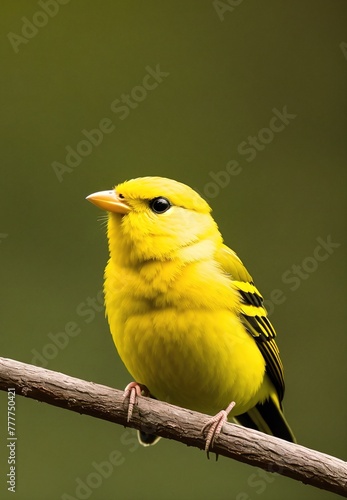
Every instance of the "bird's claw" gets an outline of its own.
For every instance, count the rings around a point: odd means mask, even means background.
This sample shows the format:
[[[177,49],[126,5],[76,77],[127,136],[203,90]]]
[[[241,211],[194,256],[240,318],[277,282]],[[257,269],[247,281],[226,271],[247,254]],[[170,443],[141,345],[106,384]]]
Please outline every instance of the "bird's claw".
[[[208,422],[204,425],[201,431],[203,435],[207,432],[205,446],[205,450],[209,459],[209,453],[210,447],[214,445],[215,438],[219,435],[223,426],[227,421],[228,416],[231,411],[234,407],[236,403],[232,401],[225,410],[221,411],[214,416],[210,418]]]
[[[142,395],[143,392],[145,396],[150,394],[146,386],[142,384],[140,384],[136,382],[130,382],[126,387],[124,391],[123,397],[123,401],[125,401],[128,397],[129,399],[127,421],[128,422],[130,421],[133,413],[134,406],[137,401],[137,397]]]

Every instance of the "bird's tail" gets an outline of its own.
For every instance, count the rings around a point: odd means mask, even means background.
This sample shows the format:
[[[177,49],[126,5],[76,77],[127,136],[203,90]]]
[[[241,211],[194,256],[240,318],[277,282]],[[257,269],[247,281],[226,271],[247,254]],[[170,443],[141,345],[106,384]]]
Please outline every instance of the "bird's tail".
[[[155,435],[156,434],[149,433],[142,431],[138,431],[137,433],[139,442],[141,445],[146,447],[154,445],[161,439],[160,437]]]
[[[296,441],[295,437],[290,427],[285,418],[281,407],[276,397],[271,395],[270,398],[262,403],[259,403],[253,408],[246,413],[234,417],[235,421],[246,427],[252,428],[283,439],[287,441],[295,443]]]

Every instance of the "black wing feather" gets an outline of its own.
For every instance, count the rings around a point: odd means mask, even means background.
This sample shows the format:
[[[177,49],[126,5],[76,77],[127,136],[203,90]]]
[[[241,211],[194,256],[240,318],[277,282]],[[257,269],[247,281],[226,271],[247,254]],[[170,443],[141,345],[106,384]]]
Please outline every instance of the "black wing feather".
[[[218,255],[218,259],[224,270],[230,274],[233,280],[233,285],[240,295],[241,301],[241,319],[246,329],[252,336],[255,340],[266,362],[266,371],[276,389],[280,403],[283,398],[285,386],[284,382],[283,367],[279,354],[279,350],[275,341],[276,333],[274,328],[267,316],[266,310],[263,304],[263,297],[254,285],[252,278],[241,261],[235,253],[227,247],[223,246]]]

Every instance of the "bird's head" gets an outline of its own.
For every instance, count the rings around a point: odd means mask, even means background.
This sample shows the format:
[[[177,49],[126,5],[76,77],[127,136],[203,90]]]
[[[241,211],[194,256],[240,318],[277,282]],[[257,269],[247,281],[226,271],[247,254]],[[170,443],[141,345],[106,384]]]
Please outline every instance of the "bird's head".
[[[98,192],[86,197],[95,205],[109,212],[108,225],[108,235],[111,258],[122,259],[124,263],[134,264],[149,260],[170,260],[178,257],[186,261],[192,261],[210,255],[213,251],[216,244],[222,241],[218,228],[210,214],[211,210],[207,202],[201,198],[199,194],[189,187],[179,182],[170,179],[158,177],[142,177],[118,184],[113,190]]]

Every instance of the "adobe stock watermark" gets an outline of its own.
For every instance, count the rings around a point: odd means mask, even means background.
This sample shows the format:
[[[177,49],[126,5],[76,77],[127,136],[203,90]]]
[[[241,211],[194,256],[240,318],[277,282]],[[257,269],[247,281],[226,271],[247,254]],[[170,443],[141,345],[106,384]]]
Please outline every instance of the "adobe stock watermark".
[[[2,241],[6,239],[9,235],[6,233],[0,233],[0,246],[2,242]]]
[[[49,20],[57,15],[61,6],[68,4],[71,0],[39,0],[38,5],[40,9],[33,14],[29,20],[26,16],[21,18],[22,23],[21,30],[21,34],[10,32],[6,35],[15,53],[18,55],[21,45],[25,45],[38,34],[39,30],[44,27],[49,23]]]
[[[83,129],[81,132],[83,138],[73,147],[69,145],[65,146],[66,154],[64,163],[56,161],[52,162],[51,166],[59,182],[62,182],[65,174],[73,172],[81,163],[85,157],[87,157],[102,143],[104,136],[113,132],[116,128],[113,122],[110,118],[105,117],[101,119],[96,127],[90,130]],[[124,93],[118,98],[114,99],[110,105],[110,110],[122,121],[126,119],[130,114],[134,110],[147,98],[148,94],[157,88],[171,73],[162,71],[158,63],[154,69],[150,66],[145,67],[146,72],[140,84],[133,87],[128,94]]]
[[[267,127],[263,127],[254,135],[250,135],[236,147],[239,156],[244,157],[245,161],[249,163],[255,160],[259,153],[262,153],[275,139],[278,134],[284,131],[298,115],[288,112],[287,105],[284,105],[281,110],[273,107],[272,114]],[[206,183],[200,193],[208,199],[215,198],[219,195],[220,191],[228,186],[232,177],[238,176],[243,170],[243,167],[238,159],[231,159],[226,164],[224,169],[217,172],[211,171],[208,174],[212,181]]]
[[[82,327],[81,323],[70,319],[61,330],[55,333],[49,332],[47,335],[49,341],[42,347],[39,349],[34,348],[30,350],[33,355],[31,360],[31,364],[43,367],[47,367],[50,361],[56,358],[69,344],[72,338],[79,336],[82,331]],[[97,314],[104,311],[104,298],[103,291],[99,290],[95,297],[88,297],[77,305],[75,312],[78,317],[83,319],[84,323],[87,324],[91,323],[95,318]]]
[[[126,454],[122,450],[116,449],[110,452],[107,456],[106,459],[100,462],[93,461],[91,465],[91,471],[84,477],[76,477],[75,482],[76,484],[74,494],[65,493],[60,496],[61,500],[88,500],[94,491],[101,487],[105,480],[109,479],[118,467],[122,466],[125,462],[126,458]],[[121,435],[120,439],[123,449],[125,446],[127,452],[132,453],[140,447],[135,431],[127,429]]]
[[[312,274],[316,272],[321,263],[327,260],[342,244],[332,241],[332,236],[328,235],[326,238],[318,237],[316,239],[318,245],[316,245],[311,255],[304,258],[300,264],[294,264],[288,269],[283,272],[281,276],[281,282],[288,287],[291,292],[294,292],[299,289],[303,281],[307,281]],[[269,298],[264,300],[264,305],[270,317],[274,311],[275,307],[284,303],[288,298],[285,292],[282,288],[276,288],[271,291]]]
[[[347,43],[345,42],[341,42],[339,45],[340,48],[345,59],[347,60]]]
[[[236,495],[235,500],[252,500],[254,497],[254,493],[260,495],[264,493],[270,484],[274,482],[276,478],[283,470],[281,466],[274,465],[267,471],[260,468],[256,468],[254,473],[250,474],[247,480],[247,487],[251,490],[250,494],[245,491],[241,491]]]
[[[225,14],[234,11],[235,7],[239,6],[243,1],[244,0],[225,0],[227,1],[219,0],[213,0],[212,4],[218,17],[221,22],[223,22],[225,17]]]
[[[16,413],[16,397],[15,388],[8,388],[7,392],[8,396],[7,417],[7,431],[8,435],[7,439],[8,457],[7,462],[8,466],[8,472],[6,476],[7,480],[8,490],[15,494],[16,490],[16,479],[17,475],[16,466],[17,456],[16,452],[17,444]]]

